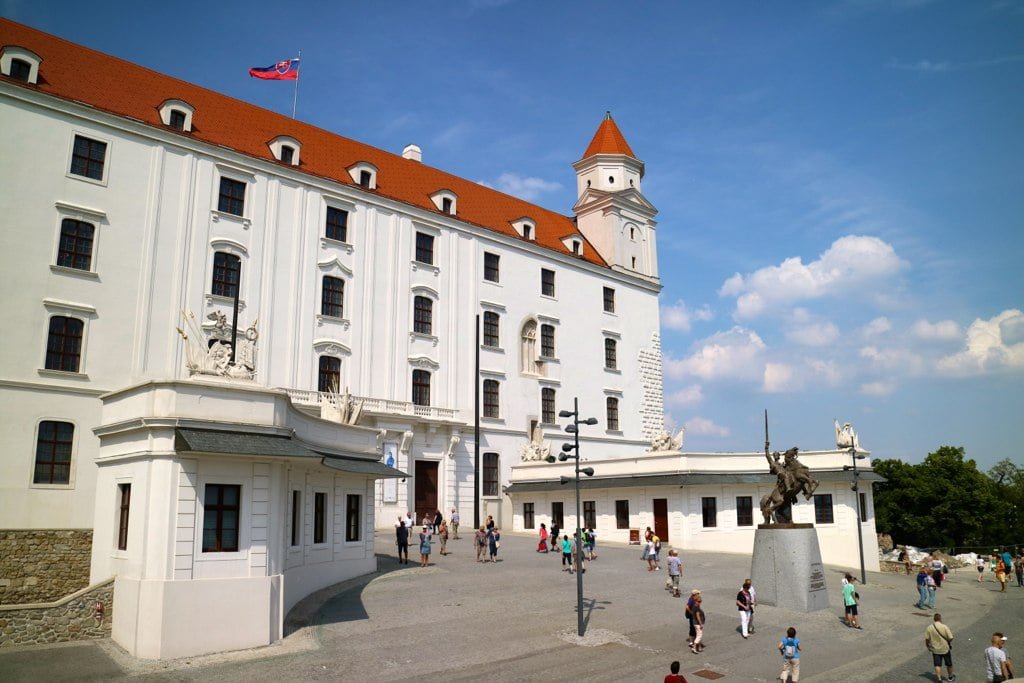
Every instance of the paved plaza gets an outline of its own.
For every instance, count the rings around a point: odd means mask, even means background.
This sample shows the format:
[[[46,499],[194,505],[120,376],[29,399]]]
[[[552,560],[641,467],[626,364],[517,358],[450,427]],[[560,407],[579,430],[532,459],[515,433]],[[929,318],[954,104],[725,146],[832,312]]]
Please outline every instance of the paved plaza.
[[[576,580],[561,568],[558,555],[535,553],[535,538],[504,533],[499,563],[477,564],[469,537],[448,543],[452,554],[444,558],[434,551],[429,568],[419,568],[415,552],[408,566],[394,561],[391,534],[381,531],[377,540],[381,572],[321,591],[301,603],[289,616],[288,635],[279,645],[249,651],[162,662],[134,661],[110,641],[0,650],[0,681],[107,680],[202,681],[333,680],[346,681],[421,680],[454,681],[598,680],[602,681],[661,680],[673,659],[679,659],[689,681],[771,681],[778,677],[780,658],[775,647],[787,626],[796,626],[803,647],[802,681],[934,681],[922,636],[931,616],[915,608],[914,576],[872,573],[862,589],[862,632],[841,624],[840,567],[827,567],[831,609],[808,614],[762,605],[755,615],[756,634],[742,640],[733,598],[749,572],[750,558],[743,555],[683,552],[685,593],[695,586],[703,591],[707,616],[706,651],[696,656],[685,647],[684,599],[671,598],[664,589],[666,571],[647,573],[638,547],[602,545],[584,577],[587,635],[581,640],[576,637]],[[982,652],[993,629],[1013,634],[1007,652],[1017,653],[1017,635],[1024,630],[1024,589],[1012,587],[1003,595],[991,579],[980,585],[972,568],[953,574],[938,594],[937,607],[955,634],[954,659],[961,682],[983,681]]]

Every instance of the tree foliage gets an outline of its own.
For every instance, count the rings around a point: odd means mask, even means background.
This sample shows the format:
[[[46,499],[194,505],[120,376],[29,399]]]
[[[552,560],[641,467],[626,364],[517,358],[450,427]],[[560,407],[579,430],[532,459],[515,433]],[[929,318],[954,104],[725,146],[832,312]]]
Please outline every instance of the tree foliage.
[[[879,531],[889,533],[896,543],[927,547],[949,547],[976,549],[1024,542],[1024,469],[1007,460],[1001,461],[987,474],[979,470],[974,460],[966,459],[963,447],[944,446],[927,456],[922,463],[913,465],[897,460],[876,460],[873,464],[874,470],[888,481],[876,485],[874,494],[876,525]]]

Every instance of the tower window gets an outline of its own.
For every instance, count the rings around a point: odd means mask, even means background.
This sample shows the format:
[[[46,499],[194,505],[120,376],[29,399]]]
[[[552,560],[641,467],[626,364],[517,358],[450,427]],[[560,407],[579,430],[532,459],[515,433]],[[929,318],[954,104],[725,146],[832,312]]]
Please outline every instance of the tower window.
[[[330,276],[324,276],[322,283],[322,292],[321,315],[338,318],[343,318],[344,308],[344,282],[342,279]]]
[[[325,237],[334,240],[342,242],[347,242],[347,226],[348,212],[334,207],[327,207],[325,230]]]
[[[45,364],[45,369],[67,372],[79,372],[81,357],[84,325],[83,321],[76,318],[55,315],[50,318],[49,324]]]
[[[556,404],[556,392],[554,388],[546,387],[541,389],[541,419],[543,423],[550,424],[555,423],[556,417],[555,402]]]
[[[226,252],[215,252],[214,261],[211,295],[233,298],[239,295],[240,268],[240,257]]]
[[[414,332],[421,334],[428,335],[432,335],[432,300],[423,296],[416,296],[414,299]]]
[[[318,391],[324,393],[338,393],[340,388],[341,360],[337,357],[323,355],[319,359],[318,386]]]
[[[555,297],[555,272],[547,269],[541,269],[542,295],[550,297]]]
[[[45,420],[39,423],[33,479],[33,484],[68,484],[70,480],[70,471],[74,430],[74,425],[69,422]]]
[[[107,143],[75,135],[70,173],[96,180],[102,180],[104,173],[105,155]]]
[[[412,404],[420,406],[430,406],[430,384],[431,376],[429,371],[416,369],[418,370],[413,370],[412,377]]]
[[[493,348],[499,348],[500,343],[499,332],[499,314],[491,311],[488,311],[483,313],[483,346]]]
[[[73,219],[62,219],[57,265],[63,267],[86,271],[90,271],[94,232],[94,225]]]
[[[499,383],[495,380],[488,379],[483,381],[483,416],[489,418],[499,418]]]
[[[220,186],[218,204],[218,209],[220,212],[238,216],[242,216],[244,212],[245,190],[245,183],[226,177],[222,177],[220,181]]]
[[[611,431],[619,431],[619,400],[614,397],[609,397],[606,399],[607,419],[607,429]]]
[[[555,337],[554,326],[544,323],[541,327],[541,356],[545,358],[555,358]]]
[[[610,338],[606,338],[604,344],[605,369],[613,370],[617,369],[617,344],[616,340]]]
[[[430,265],[434,264],[434,236],[417,231],[416,236],[416,250],[415,261]]]

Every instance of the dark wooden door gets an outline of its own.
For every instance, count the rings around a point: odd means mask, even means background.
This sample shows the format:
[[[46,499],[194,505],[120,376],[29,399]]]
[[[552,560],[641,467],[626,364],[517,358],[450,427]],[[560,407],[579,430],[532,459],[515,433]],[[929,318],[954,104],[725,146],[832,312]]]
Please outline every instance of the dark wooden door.
[[[415,491],[414,495],[415,505],[414,515],[417,525],[425,515],[429,514],[432,520],[434,514],[438,509],[438,462],[421,461],[415,461]]]
[[[664,544],[669,541],[669,531],[668,518],[667,499],[653,499],[654,519],[654,531]]]
[[[562,502],[552,502],[552,514],[551,512],[552,523],[557,525],[560,529],[565,529],[563,516],[564,514]]]

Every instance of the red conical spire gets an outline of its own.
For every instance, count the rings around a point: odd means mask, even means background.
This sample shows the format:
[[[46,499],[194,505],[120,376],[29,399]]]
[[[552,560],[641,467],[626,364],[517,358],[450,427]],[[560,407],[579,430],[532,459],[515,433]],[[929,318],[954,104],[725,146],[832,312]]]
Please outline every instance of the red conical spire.
[[[610,112],[606,112],[606,116],[599,127],[583,156],[584,159],[597,154],[619,154],[631,157],[635,159],[636,157],[612,118]]]

